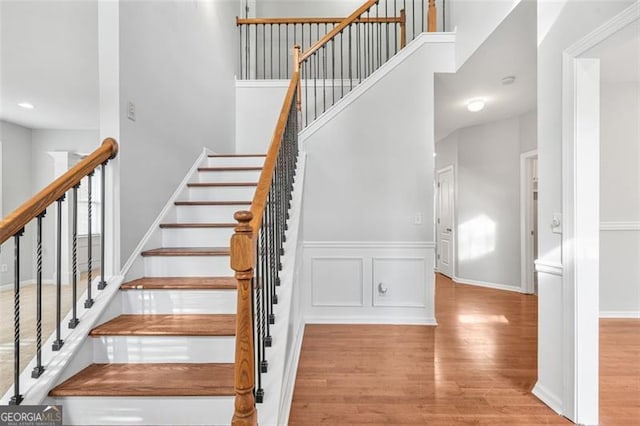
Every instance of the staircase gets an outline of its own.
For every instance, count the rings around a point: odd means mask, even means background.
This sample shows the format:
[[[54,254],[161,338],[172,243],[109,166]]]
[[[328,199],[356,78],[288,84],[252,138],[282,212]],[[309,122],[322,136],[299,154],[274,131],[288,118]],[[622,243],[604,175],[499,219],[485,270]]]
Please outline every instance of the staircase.
[[[48,394],[55,402],[64,405],[64,424],[229,424],[233,415],[235,334],[236,330],[236,283],[230,264],[229,241],[234,229],[233,212],[249,208],[265,157],[260,155],[239,155],[231,156],[209,155],[204,166],[197,169],[197,177],[188,184],[157,230],[161,246],[140,252],[145,276],[127,281],[120,287],[121,314],[95,327],[90,333],[93,350],[93,363],[55,387]]]

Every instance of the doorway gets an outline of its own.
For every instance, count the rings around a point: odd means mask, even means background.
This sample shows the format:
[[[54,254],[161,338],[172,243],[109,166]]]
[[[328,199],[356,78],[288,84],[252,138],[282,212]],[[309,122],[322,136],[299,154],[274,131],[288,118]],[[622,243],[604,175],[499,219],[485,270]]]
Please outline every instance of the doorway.
[[[538,233],[537,223],[538,209],[538,193],[537,150],[533,150],[528,152],[521,154],[520,163],[520,175],[521,183],[520,188],[521,210],[521,289],[523,293],[533,294],[537,294],[537,276],[535,272],[535,261],[538,257],[537,237]]]
[[[453,166],[449,166],[437,171],[436,180],[436,237],[437,248],[436,271],[450,278],[455,277],[455,221],[454,217],[455,191],[455,179]]]

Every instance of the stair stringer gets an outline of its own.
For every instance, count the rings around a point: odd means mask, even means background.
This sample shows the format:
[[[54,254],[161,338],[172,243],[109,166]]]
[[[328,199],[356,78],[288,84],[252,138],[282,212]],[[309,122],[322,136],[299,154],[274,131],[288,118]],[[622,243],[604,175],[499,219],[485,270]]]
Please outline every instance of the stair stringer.
[[[299,156],[289,216],[288,227],[282,262],[282,270],[280,274],[281,284],[278,290],[278,304],[274,305],[275,323],[271,329],[273,337],[273,346],[267,349],[267,358],[269,362],[269,372],[263,376],[263,386],[265,393],[264,402],[256,405],[259,420],[258,424],[272,426],[288,424],[289,411],[292,398],[301,340],[298,336],[300,328],[303,324],[299,312],[299,288],[296,292],[294,286],[299,286],[300,282],[301,257],[302,247],[301,220],[306,156],[302,151]]]

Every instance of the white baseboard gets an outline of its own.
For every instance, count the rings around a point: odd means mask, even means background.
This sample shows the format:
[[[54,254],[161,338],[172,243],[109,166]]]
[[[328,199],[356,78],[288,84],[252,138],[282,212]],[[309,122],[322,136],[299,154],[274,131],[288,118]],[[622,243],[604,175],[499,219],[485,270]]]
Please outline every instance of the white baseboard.
[[[599,318],[604,318],[633,319],[640,319],[640,311],[600,311]]]
[[[533,395],[534,395],[558,414],[562,415],[562,403],[559,397],[554,394],[550,392],[543,386],[538,382],[532,390]]]
[[[397,317],[387,318],[379,316],[305,316],[304,320],[305,324],[365,324],[404,325],[424,325],[433,326],[437,325],[436,319],[432,317],[431,318],[409,317]]]
[[[303,339],[305,327],[304,321],[300,321],[298,329],[296,333],[290,360],[289,364],[287,365],[283,380],[284,381],[281,399],[280,415],[277,423],[284,425],[289,423],[289,417],[297,374]]]
[[[472,280],[456,277],[454,275],[453,280],[454,282],[460,284],[473,285],[488,288],[513,292],[522,293],[522,289],[518,286],[514,286],[503,284],[487,282],[476,280]]]

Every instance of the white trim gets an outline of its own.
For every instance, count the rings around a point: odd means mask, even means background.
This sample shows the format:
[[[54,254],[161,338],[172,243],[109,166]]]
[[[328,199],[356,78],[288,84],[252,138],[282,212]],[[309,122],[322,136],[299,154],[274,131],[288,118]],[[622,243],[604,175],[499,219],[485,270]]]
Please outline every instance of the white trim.
[[[600,311],[599,318],[609,318],[630,319],[640,319],[640,311]]]
[[[363,248],[396,248],[419,249],[436,249],[436,243],[434,242],[388,241],[306,241],[302,244],[304,248],[356,248],[354,249]]]
[[[532,394],[534,395],[558,414],[562,415],[562,403],[559,397],[548,390],[538,382],[532,390]]]
[[[364,288],[365,284],[364,280],[365,274],[365,259],[361,256],[313,256],[309,258],[310,262],[309,266],[311,281],[311,307],[364,307],[364,297],[365,299]],[[316,302],[314,295],[314,290],[316,287],[313,279],[314,275],[314,266],[316,265],[316,261],[351,261],[359,263],[359,278],[360,282],[359,289],[360,292],[359,297],[360,298],[359,303],[324,303]]]
[[[562,264],[553,262],[550,262],[538,259],[534,263],[536,272],[540,273],[544,273],[556,276],[562,277],[564,272],[564,268]]]
[[[312,135],[320,129],[382,79],[386,75],[402,63],[411,55],[421,47],[426,44],[445,43],[455,44],[455,33],[422,33],[412,40],[408,45],[382,65],[366,79],[328,109],[299,133],[299,139],[301,144]]]
[[[471,285],[488,288],[499,290],[522,293],[521,288],[517,286],[510,285],[497,283],[488,282],[476,280],[471,280],[454,276],[452,279],[454,283],[467,285]]]
[[[534,282],[535,266],[529,263],[529,253],[528,244],[529,238],[528,225],[531,221],[530,213],[529,196],[533,189],[530,183],[527,167],[528,161],[538,156],[537,149],[520,154],[520,223],[521,267],[521,291],[524,293],[534,293]]]
[[[628,222],[600,222],[600,231],[640,231],[640,221],[632,221]]]
[[[295,335],[289,363],[286,367],[285,373],[283,379],[283,388],[281,398],[281,404],[279,413],[278,424],[289,424],[289,419],[296,379],[303,340],[305,328],[305,322],[301,320],[297,331]]]
[[[290,83],[290,79],[259,80],[253,80],[235,80],[235,88],[288,88]]]
[[[640,17],[640,0],[629,7],[566,49],[563,54],[562,107],[562,205],[563,219],[562,248],[564,271],[562,295],[563,339],[563,414],[575,423],[598,424],[598,386],[599,246],[599,127],[600,123],[599,110],[599,60],[579,58],[583,54]]]
[[[333,315],[329,317],[321,316],[305,315],[304,319],[306,324],[361,324],[394,325],[424,325],[433,326],[437,325],[436,319],[434,317],[430,318],[414,317],[396,317],[389,318],[378,316],[359,315],[349,316],[337,316]]]
[[[154,221],[150,226],[145,234],[132,253],[130,257],[122,268],[120,274],[126,276],[136,260],[140,259],[140,253],[144,250],[146,245],[155,233],[157,233],[160,228],[160,223],[164,220],[170,209],[174,207],[174,203],[185,189],[193,177],[197,175],[198,167],[205,161],[206,161],[210,152],[207,148],[203,148],[202,152],[197,158],[194,163],[185,176]],[[128,279],[137,277],[128,277]]]

